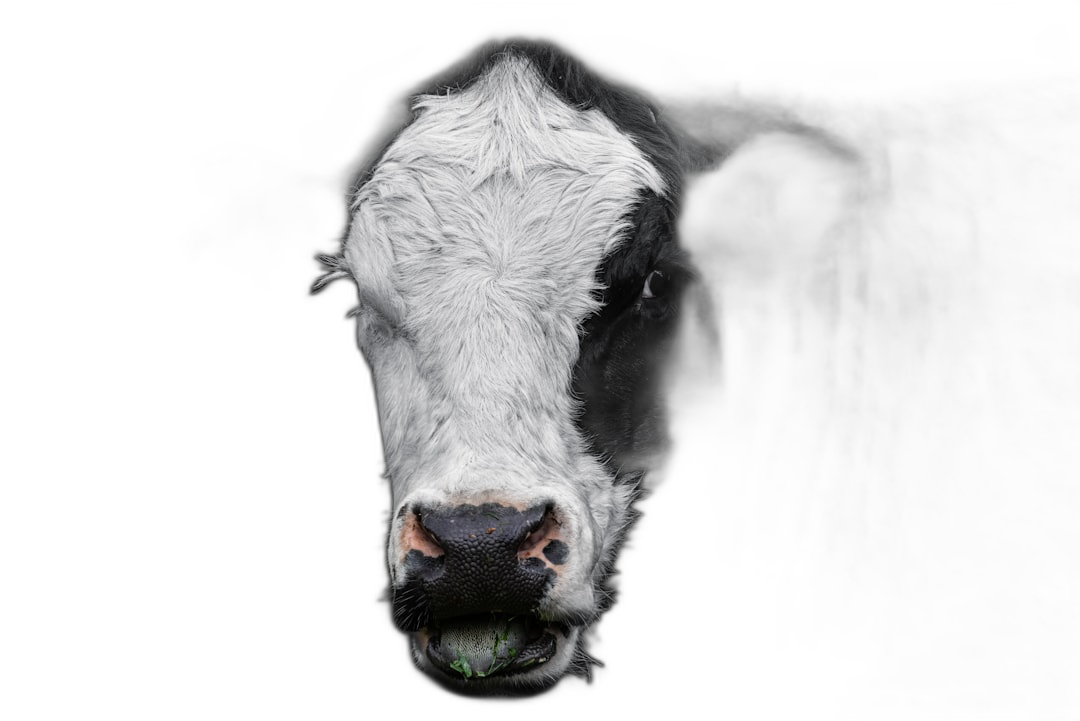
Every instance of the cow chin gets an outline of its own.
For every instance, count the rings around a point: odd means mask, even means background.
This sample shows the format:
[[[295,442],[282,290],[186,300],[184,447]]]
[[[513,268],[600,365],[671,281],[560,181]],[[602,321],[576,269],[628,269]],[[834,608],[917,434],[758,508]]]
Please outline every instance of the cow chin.
[[[525,695],[546,690],[568,673],[587,673],[588,659],[577,649],[581,629],[561,622],[546,622],[534,614],[512,616],[494,613],[453,619],[409,634],[413,658],[419,668],[444,686],[466,694],[491,695]]]

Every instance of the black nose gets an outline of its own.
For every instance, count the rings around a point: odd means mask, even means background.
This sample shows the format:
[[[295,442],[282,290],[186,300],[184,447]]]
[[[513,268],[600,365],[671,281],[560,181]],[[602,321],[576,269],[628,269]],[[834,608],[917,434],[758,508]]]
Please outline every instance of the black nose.
[[[406,525],[412,528],[404,565],[407,580],[405,587],[394,591],[395,616],[401,626],[423,626],[427,621],[488,612],[511,614],[532,612],[555,580],[555,572],[539,558],[528,553],[551,522],[549,505],[540,505],[523,510],[488,502],[482,505],[461,505],[443,509],[412,508],[413,517]]]

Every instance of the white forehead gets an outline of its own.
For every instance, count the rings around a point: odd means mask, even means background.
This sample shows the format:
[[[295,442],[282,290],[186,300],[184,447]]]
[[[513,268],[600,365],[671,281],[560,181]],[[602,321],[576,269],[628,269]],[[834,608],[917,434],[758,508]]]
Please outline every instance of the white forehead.
[[[446,95],[417,98],[415,120],[393,141],[357,195],[345,255],[359,289],[362,340],[366,316],[380,315],[395,327],[393,342],[371,344],[369,355],[375,377],[388,465],[397,496],[408,492],[412,478],[428,487],[488,489],[505,486],[510,468],[523,478],[601,478],[592,458],[586,458],[574,421],[577,406],[571,390],[573,367],[578,356],[581,321],[596,308],[597,271],[604,257],[626,233],[628,217],[644,190],[664,194],[662,176],[635,143],[601,112],[569,107],[539,76],[526,59],[507,56],[465,88]]]
[[[354,202],[354,219],[345,251],[360,287],[401,313],[408,307],[412,322],[421,322],[416,313],[437,312],[437,306],[468,304],[461,296],[478,290],[505,291],[532,305],[557,304],[573,295],[574,314],[584,314],[597,265],[622,234],[628,211],[642,191],[664,192],[662,176],[631,139],[600,111],[570,108],[539,76],[527,59],[510,56],[496,63],[467,88],[444,95],[419,96],[414,105],[417,117],[390,145]]]

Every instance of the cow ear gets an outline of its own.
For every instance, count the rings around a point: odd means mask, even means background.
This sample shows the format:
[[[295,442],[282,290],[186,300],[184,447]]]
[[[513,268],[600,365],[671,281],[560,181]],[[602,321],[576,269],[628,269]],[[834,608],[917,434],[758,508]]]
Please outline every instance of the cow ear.
[[[680,230],[689,236],[692,244],[736,243],[754,245],[754,253],[796,261],[816,255],[846,224],[862,200],[863,163],[854,152],[829,135],[801,125],[768,125],[739,141],[716,166],[691,182],[679,215]]]
[[[327,272],[319,276],[314,282],[311,287],[311,293],[314,294],[322,290],[330,283],[341,278],[351,277],[352,275],[349,269],[342,252],[335,254],[320,254],[315,257],[322,265]]]

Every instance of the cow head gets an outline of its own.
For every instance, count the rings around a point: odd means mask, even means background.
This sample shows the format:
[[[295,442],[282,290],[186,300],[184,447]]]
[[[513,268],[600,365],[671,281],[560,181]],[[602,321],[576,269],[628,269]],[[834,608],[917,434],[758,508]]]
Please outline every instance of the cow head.
[[[374,380],[393,504],[388,553],[394,621],[409,637],[419,667],[451,686],[485,694],[547,687],[568,672],[587,675],[591,661],[583,649],[583,632],[611,603],[605,582],[633,513],[632,502],[664,439],[660,371],[676,318],[681,287],[690,275],[673,234],[681,174],[675,137],[648,102],[630,91],[605,83],[551,46],[514,42],[485,49],[413,98],[411,118],[360,177],[341,254],[322,258],[330,270],[315,287],[338,277],[351,277],[358,287],[357,335]]]

